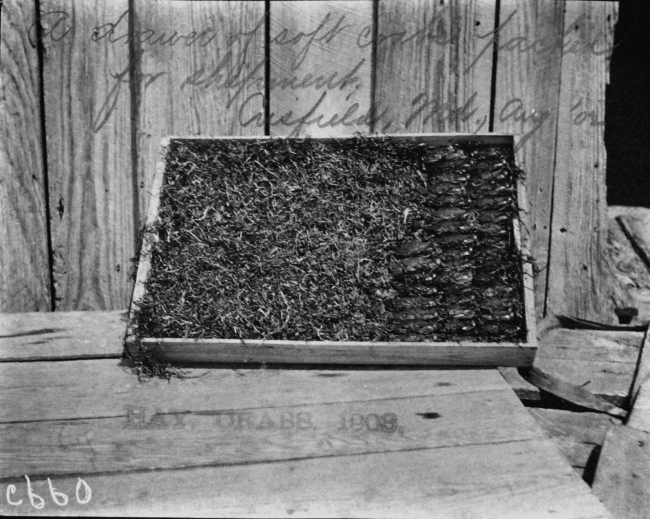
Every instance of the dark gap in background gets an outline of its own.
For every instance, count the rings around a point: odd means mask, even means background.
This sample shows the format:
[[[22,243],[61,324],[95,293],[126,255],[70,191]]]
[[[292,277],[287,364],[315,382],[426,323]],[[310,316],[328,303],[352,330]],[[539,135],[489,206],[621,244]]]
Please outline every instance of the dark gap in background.
[[[610,82],[606,90],[605,141],[607,156],[607,201],[609,205],[641,206],[650,208],[650,31],[648,24],[650,17],[650,3],[646,0],[625,0],[620,3],[618,22],[615,29],[614,48],[610,65]]]
[[[135,42],[135,38],[129,38],[128,42],[129,48],[128,52],[129,66],[129,81],[131,132],[131,178],[133,225],[133,255],[139,255],[141,240],[141,233],[144,227],[141,228],[140,219],[141,214],[140,207],[140,184],[138,172],[139,154],[138,148],[140,124],[140,83],[139,79],[141,72],[141,61],[139,57],[140,46]],[[134,34],[136,29],[136,21],[135,0],[128,0],[128,34]]]
[[[270,103],[271,63],[271,8],[271,0],[265,0],[265,8],[264,15],[265,19],[264,40],[265,64],[264,71],[265,79],[263,105],[264,115],[264,136],[270,136]]]
[[[377,97],[376,93],[377,87],[377,57],[378,35],[379,13],[379,0],[373,0],[372,9],[372,31],[371,64],[370,91],[370,110],[369,133],[372,134],[377,133],[375,120],[378,112],[377,104]]]
[[[45,95],[44,80],[44,56],[45,50],[43,42],[43,32],[40,20],[41,12],[41,0],[35,0],[35,10],[36,46],[38,61],[39,102],[41,133],[40,137],[42,150],[43,183],[43,187],[45,198],[45,218],[49,276],[49,299],[50,311],[55,311],[57,298],[55,281],[54,276],[54,253],[53,248],[50,215],[51,217],[48,160],[46,130]],[[0,0],[0,8],[3,2]]]
[[[497,91],[496,90],[498,58],[499,35],[500,13],[500,0],[496,0],[495,7],[494,30],[494,42],[492,54],[492,64],[491,83],[489,117],[488,131],[493,133],[494,129],[495,107]]]

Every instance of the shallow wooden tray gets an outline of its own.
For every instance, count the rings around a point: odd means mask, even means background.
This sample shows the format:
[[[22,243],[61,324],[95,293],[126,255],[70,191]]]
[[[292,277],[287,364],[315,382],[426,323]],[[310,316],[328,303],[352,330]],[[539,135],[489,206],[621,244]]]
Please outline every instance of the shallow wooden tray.
[[[154,352],[159,361],[182,365],[209,364],[327,364],[399,366],[505,366],[520,367],[532,365],[536,350],[536,336],[532,269],[529,263],[523,262],[524,312],[527,340],[521,343],[488,342],[379,342],[265,340],[217,339],[145,338],[139,342],[150,352]],[[496,134],[403,134],[382,136],[382,138],[413,140],[435,146],[473,142],[513,147],[513,136]],[[163,184],[167,149],[172,140],[198,141],[231,140],[265,140],[271,137],[170,137],[163,138],[161,150],[162,160],[157,164],[152,186],[147,222],[147,230],[157,220],[161,189]],[[130,318],[144,296],[150,265],[151,245],[158,237],[149,231],[143,242],[130,311]],[[525,256],[529,253],[522,235],[521,223],[516,219],[512,222],[516,244]],[[129,328],[125,340],[126,350],[135,358],[140,354],[140,347]],[[525,215],[527,205],[523,183],[519,179],[517,187],[520,211]],[[331,138],[320,138],[321,142],[335,140]]]

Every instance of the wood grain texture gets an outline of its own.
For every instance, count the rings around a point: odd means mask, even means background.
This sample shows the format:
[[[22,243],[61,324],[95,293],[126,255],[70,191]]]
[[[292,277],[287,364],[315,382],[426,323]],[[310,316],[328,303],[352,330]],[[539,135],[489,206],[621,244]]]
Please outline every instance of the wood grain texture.
[[[110,312],[73,312],[0,314],[0,362],[75,359],[108,357],[119,358],[123,351],[121,341],[126,331],[125,312],[119,311]]]
[[[650,432],[650,331],[646,331],[645,336],[639,357],[634,380],[631,391],[631,395],[633,406],[627,425]]]
[[[496,2],[492,0],[464,0],[456,2],[445,2],[382,0],[378,5],[376,88],[375,98],[377,118],[375,130],[382,133],[457,131],[475,133],[489,129],[490,94],[492,71],[492,41],[489,34],[494,28]]]
[[[621,215],[616,218],[620,225],[623,231],[630,241],[635,251],[648,269],[650,270],[650,209],[642,208],[638,208],[635,216],[631,216]]]
[[[642,207],[608,206],[609,223],[608,228],[608,241],[609,257],[614,274],[631,297],[631,301],[629,305],[638,308],[638,314],[632,321],[639,323],[650,322],[650,264],[641,257],[650,258],[650,209]],[[625,227],[628,233],[623,232]]]
[[[640,332],[626,332],[583,330],[573,330],[557,328],[549,331],[540,339],[534,365],[546,373],[559,378],[575,386],[580,386],[594,394],[618,406],[629,406],[630,388],[634,377],[639,353],[644,334]],[[536,387],[528,383],[513,368],[501,368],[501,372],[521,399],[536,401],[547,398]]]
[[[422,366],[481,367],[514,366],[524,367],[531,366],[535,357],[536,347],[528,344],[461,342],[374,342],[259,340],[219,339],[143,339],[142,344],[148,351],[153,352],[162,361],[182,365],[232,363],[318,364]],[[127,342],[127,347],[133,356],[138,356],[139,348],[135,342]]]
[[[370,45],[359,46],[359,35],[367,33],[372,23],[372,0],[352,2],[327,0],[323,1],[278,1],[270,3],[270,106],[269,125],[272,136],[338,136],[370,131],[369,112],[371,105],[371,70],[372,54]]]
[[[564,28],[571,43],[566,43],[563,53],[557,141],[550,254],[546,304],[546,314],[567,315],[611,323],[617,322],[610,300],[612,282],[603,262],[607,224],[605,174],[606,164],[605,149],[603,140],[605,87],[608,81],[608,55],[612,45],[618,7],[617,2],[576,2],[566,3]]]
[[[643,431],[623,426],[616,426],[611,428],[606,438],[599,461],[593,488],[594,493],[603,503],[611,513],[614,519],[647,519],[650,508],[650,432]]]
[[[587,467],[595,449],[603,445],[608,430],[614,425],[620,425],[621,420],[603,414],[586,412],[580,413],[557,409],[529,408],[528,410],[540,426],[556,443],[560,451],[574,468],[583,470]]]
[[[628,420],[627,425],[634,428],[650,432],[650,383],[647,379],[644,384],[642,384],[636,394],[632,411]]]
[[[136,37],[132,38],[134,62],[136,70],[134,81],[136,120],[135,136],[139,196],[138,229],[144,224],[155,166],[159,160],[160,142],[163,137],[174,134],[193,135],[256,135],[264,132],[262,101],[265,86],[264,71],[264,3],[255,1],[213,2],[186,2],[147,0],[133,4],[133,20]]]
[[[130,122],[128,76],[120,75],[129,65],[128,47],[103,40],[93,41],[94,30],[97,26],[118,20],[126,11],[129,2],[122,0],[114,2],[57,0],[45,0],[40,4],[43,27],[45,111],[49,183],[50,217],[53,253],[53,278],[57,310],[105,310],[125,308],[132,289],[128,276],[130,260],[134,253],[130,140]],[[102,127],[102,121],[110,112],[110,117]]]
[[[65,512],[93,516],[292,517],[402,517],[449,519],[513,519],[536,518],[591,519],[611,517],[575,474],[548,439],[519,442],[384,453],[299,460],[276,463],[199,468],[176,471],[158,471],[110,475],[80,475],[92,490],[92,499],[88,505],[80,505],[72,498]],[[55,478],[54,483],[57,489],[73,497],[78,479]],[[33,489],[38,495],[49,496],[48,482],[32,478]],[[18,489],[14,499],[22,498],[28,503],[25,479],[14,481]],[[61,513],[49,501],[42,512]],[[3,499],[0,509],[4,513],[8,508]]]
[[[518,369],[520,375],[526,380],[543,391],[559,398],[563,401],[576,405],[583,408],[602,412],[618,418],[625,418],[627,414],[625,410],[612,404],[608,401],[592,393],[584,388],[584,386],[578,386],[569,383],[557,377],[544,372],[537,367]]]
[[[530,248],[537,267],[542,270],[535,277],[536,315],[543,318],[549,248],[555,151],[562,56],[562,47],[551,43],[561,40],[564,26],[564,5],[560,2],[522,2],[515,0],[505,0],[500,3],[499,36],[496,70],[494,130],[505,133],[513,133],[516,137],[516,161],[526,174],[526,182],[530,211],[524,220],[530,236]]]
[[[578,478],[495,370],[187,370],[187,380],[138,380],[134,374],[114,360],[79,360],[75,361],[0,363],[0,461],[3,467],[3,485],[16,484],[15,500],[24,498],[24,507],[15,509],[2,500],[0,511],[22,514],[62,513],[50,500],[46,477],[50,477],[55,488],[71,497],[65,513],[100,515],[318,516],[429,517],[434,509],[437,517],[557,517],[606,517],[606,512]],[[42,510],[29,509],[24,472],[31,475],[32,490],[46,499]],[[93,491],[89,504],[81,505],[73,498],[81,477]]]
[[[358,400],[378,398],[397,398],[470,392],[501,391],[508,386],[494,370],[430,370],[422,369],[380,370],[283,370],[258,369],[186,370],[186,380],[143,379],[141,383],[127,366],[113,359],[53,362],[0,363],[0,423],[23,421],[62,420],[126,416],[126,406],[142,406],[152,410],[159,408],[170,411],[182,410],[196,412],[218,409],[267,407],[278,405],[315,405],[348,401],[351,394]]]
[[[36,46],[37,34],[32,26],[36,18],[35,3],[16,0],[6,0],[0,7],[0,53],[2,61],[0,74],[0,312],[51,311],[47,226],[45,176],[42,139],[39,66]]]
[[[63,475],[103,473],[110,472],[258,463],[337,456],[354,456],[379,452],[408,451],[522,441],[543,436],[535,424],[520,406],[509,387],[498,391],[357,401],[353,394],[346,402],[321,405],[284,406],[281,399],[270,407],[243,408],[238,406],[233,409],[219,407],[198,413],[188,412],[183,408],[166,412],[161,408],[132,407],[126,410],[126,416],[88,420],[34,422],[0,425],[3,477],[40,476],[59,477]],[[508,416],[508,427],[503,427],[503,416]],[[327,382],[319,384],[326,389]]]

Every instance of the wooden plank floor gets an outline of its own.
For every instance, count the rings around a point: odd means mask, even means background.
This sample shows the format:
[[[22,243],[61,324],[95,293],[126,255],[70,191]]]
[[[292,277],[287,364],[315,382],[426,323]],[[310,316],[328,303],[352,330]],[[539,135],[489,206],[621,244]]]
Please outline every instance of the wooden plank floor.
[[[0,513],[26,515],[288,516],[485,518],[560,517],[608,517],[607,512],[571,468],[496,370],[317,370],[229,369],[189,370],[186,380],[138,380],[119,358],[48,359],[48,351],[56,355],[75,334],[73,330],[43,343],[41,352],[30,352],[30,359],[0,362]],[[96,330],[106,330],[115,319],[115,313],[94,314]],[[65,314],[51,314],[51,324],[39,322],[38,329],[49,330],[66,321]],[[78,486],[81,502],[91,489],[89,502],[80,505],[74,493]],[[67,505],[57,505],[51,496],[50,483],[60,504],[67,495]],[[24,329],[16,339],[23,342],[31,331]],[[104,356],[108,350],[104,343],[97,353]],[[0,357],[16,358],[15,350]],[[0,350],[13,348],[4,341]]]
[[[544,333],[540,338],[534,366],[548,374],[576,386],[582,387],[595,395],[599,396],[618,406],[627,406],[629,402],[629,395],[637,364],[639,353],[644,336],[644,332],[585,330],[578,330],[555,328]],[[499,368],[502,373],[520,398],[527,401],[539,401],[544,399],[538,388],[528,383],[520,376],[515,368]]]

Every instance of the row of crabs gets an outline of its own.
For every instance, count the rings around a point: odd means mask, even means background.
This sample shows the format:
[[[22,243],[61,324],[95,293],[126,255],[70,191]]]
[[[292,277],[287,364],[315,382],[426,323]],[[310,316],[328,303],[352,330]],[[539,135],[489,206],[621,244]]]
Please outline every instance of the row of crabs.
[[[498,149],[489,148],[467,153],[455,147],[445,147],[423,156],[423,168],[427,173],[427,195],[419,206],[411,212],[408,226],[415,238],[399,246],[395,252],[396,259],[391,263],[392,285],[400,297],[386,302],[389,331],[401,340],[422,340],[422,335],[431,340],[444,340],[450,335],[459,341],[465,333],[500,339],[514,338],[521,330],[521,306],[516,273],[505,259],[510,258],[516,264],[518,259],[513,253],[509,223],[517,214],[515,179],[516,173]]]

